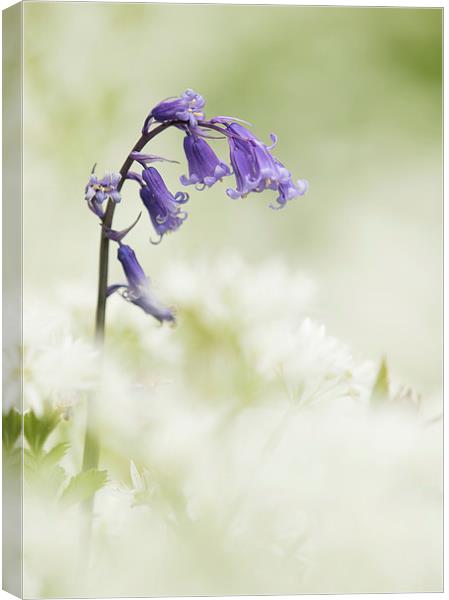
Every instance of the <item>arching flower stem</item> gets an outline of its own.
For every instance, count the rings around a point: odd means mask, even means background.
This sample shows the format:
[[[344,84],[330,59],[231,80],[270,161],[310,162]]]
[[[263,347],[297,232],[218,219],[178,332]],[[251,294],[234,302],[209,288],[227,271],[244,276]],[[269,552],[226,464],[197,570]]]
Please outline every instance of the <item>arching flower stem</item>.
[[[115,203],[109,200],[107,206],[103,222],[104,228],[101,235],[99,263],[99,273],[97,303],[95,326],[95,335],[97,342],[102,343],[104,337],[106,306],[108,279],[109,247],[109,239],[105,233],[108,229],[112,229],[113,218],[115,209]],[[118,191],[120,191],[126,179],[128,172],[133,164],[134,160],[130,155],[134,152],[139,152],[155,137],[169,127],[178,124],[175,122],[167,122],[159,125],[141,136],[132,149],[120,169],[121,180],[118,185]]]
[[[95,337],[97,344],[103,345],[104,341],[108,279],[109,249],[109,239],[106,232],[112,228],[113,219],[116,203],[109,198],[107,205],[101,232],[99,259],[99,271],[95,328]],[[82,471],[98,468],[100,450],[100,443],[98,437],[92,429],[95,422],[95,400],[91,397],[87,407],[86,430],[85,436]],[[130,155],[134,152],[139,152],[155,137],[169,127],[178,124],[174,122],[167,122],[159,125],[141,136],[128,155],[120,170],[121,179],[117,187],[119,193],[134,160]],[[90,541],[92,524],[93,496],[84,505],[86,519],[85,523],[84,536],[85,549],[87,554]]]

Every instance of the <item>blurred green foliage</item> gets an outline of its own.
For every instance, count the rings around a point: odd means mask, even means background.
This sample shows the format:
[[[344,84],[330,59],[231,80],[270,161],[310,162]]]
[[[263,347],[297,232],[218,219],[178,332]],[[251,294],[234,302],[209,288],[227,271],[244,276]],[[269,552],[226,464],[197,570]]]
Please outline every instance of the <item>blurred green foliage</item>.
[[[371,402],[375,407],[383,404],[389,400],[389,396],[390,390],[388,366],[385,357],[381,360],[374,386],[372,391]]]
[[[62,433],[58,427],[61,423],[61,416],[60,411],[47,408],[42,414],[38,415],[32,410],[26,411],[23,416],[25,438],[28,446],[24,450],[24,466],[25,478],[28,492],[48,503],[60,502],[61,506],[65,508],[84,501],[93,496],[107,482],[107,472],[91,469],[77,473],[70,478],[61,463],[70,449],[71,444],[64,441],[59,441]],[[11,411],[8,415],[3,417],[4,429],[6,433],[7,445],[14,436],[17,438],[21,430],[17,429],[18,419],[22,418],[20,414],[15,411]],[[48,449],[44,448],[53,432],[58,440]],[[19,454],[22,450],[16,449]]]
[[[61,497],[62,505],[66,507],[89,500],[98,490],[106,484],[107,478],[107,472],[103,470],[90,469],[81,472],[71,478]]]
[[[12,451],[18,440],[22,430],[22,415],[16,409],[12,408],[7,412],[2,413],[2,444],[3,448],[6,453]]]

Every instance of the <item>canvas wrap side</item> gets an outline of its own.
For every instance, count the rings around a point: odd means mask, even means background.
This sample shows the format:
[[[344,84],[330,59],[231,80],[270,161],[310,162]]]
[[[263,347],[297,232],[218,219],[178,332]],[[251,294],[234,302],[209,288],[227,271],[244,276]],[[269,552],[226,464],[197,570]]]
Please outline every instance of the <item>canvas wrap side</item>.
[[[22,420],[22,308],[22,125],[22,50],[23,4],[17,3],[2,12],[3,42],[3,183],[2,187],[3,199],[2,209],[3,291],[2,319],[3,327],[2,348],[4,365],[14,363],[14,377],[3,378],[3,494],[2,517],[3,571],[2,588],[17,597],[22,597],[22,515],[23,453],[22,434],[15,442],[15,460],[11,461],[5,451],[5,428],[10,427],[6,416],[12,412]]]

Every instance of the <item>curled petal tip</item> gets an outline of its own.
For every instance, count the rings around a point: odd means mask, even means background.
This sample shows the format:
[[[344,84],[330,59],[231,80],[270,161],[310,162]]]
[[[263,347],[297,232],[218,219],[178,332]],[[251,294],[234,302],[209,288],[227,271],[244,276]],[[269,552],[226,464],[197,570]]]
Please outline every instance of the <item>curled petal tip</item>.
[[[241,198],[242,196],[242,194],[231,188],[226,189],[226,193],[231,199],[236,200]]]
[[[272,144],[266,148],[269,150],[272,150],[276,145],[278,140],[278,136],[276,134],[272,133],[270,133],[270,138],[272,142]]]
[[[159,239],[155,241],[150,236],[149,241],[150,243],[155,246],[159,245],[161,243],[164,236],[162,235],[160,235]]]
[[[297,185],[299,194],[302,195],[306,193],[308,191],[309,187],[309,183],[308,181],[304,179],[301,179],[297,181]]]
[[[180,204],[185,204],[189,199],[189,194],[185,192],[179,191],[174,195],[175,200]]]

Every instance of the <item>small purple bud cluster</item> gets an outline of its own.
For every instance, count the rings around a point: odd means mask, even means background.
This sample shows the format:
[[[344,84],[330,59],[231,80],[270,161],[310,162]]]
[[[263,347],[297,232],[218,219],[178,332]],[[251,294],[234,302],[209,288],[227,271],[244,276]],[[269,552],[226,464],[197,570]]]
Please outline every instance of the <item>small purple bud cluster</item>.
[[[180,183],[185,186],[193,185],[197,190],[203,190],[233,174],[235,178],[235,188],[227,187],[226,194],[233,199],[245,198],[250,192],[277,191],[276,206],[270,206],[277,209],[283,208],[288,201],[303,195],[308,188],[305,179],[294,182],[289,171],[271,152],[276,143],[276,137],[271,133],[272,145],[268,146],[255,136],[235,118],[222,116],[206,120],[204,112],[205,101],[203,97],[189,88],[180,96],[166,99],[153,108],[144,122],[140,147],[165,128],[172,126],[184,132],[183,146],[189,174],[180,176]],[[140,197],[148,213],[154,229],[159,236],[159,243],[166,234],[177,230],[188,216],[183,207],[190,197],[183,192],[171,193],[159,172],[151,163],[168,159],[134,151],[128,156],[128,164],[135,161],[142,168],[141,173],[125,169],[122,174],[110,173],[99,179],[92,172],[85,191],[85,198],[89,207],[103,222],[104,235],[119,244],[118,258],[122,265],[128,283],[108,287],[108,295],[118,290],[124,298],[137,305],[160,321],[174,321],[173,313],[159,304],[152,294],[149,281],[138,262],[134,252],[130,247],[122,244],[122,240],[138,221],[140,215],[131,226],[121,231],[115,231],[106,226],[104,204],[106,200],[111,203],[120,203],[120,191],[125,179],[136,181],[140,187]],[[230,167],[218,157],[205,138],[213,138],[211,130],[228,140]]]
[[[205,105],[205,101],[203,97],[192,90],[188,89],[179,97],[171,97],[161,102],[155,106],[149,114],[144,123],[143,129],[143,133],[147,133],[153,121],[163,122],[180,121],[187,123],[192,127],[196,127],[199,120],[204,120],[204,114],[203,109]]]
[[[100,219],[104,219],[104,211],[103,206],[105,201],[110,199],[112,201],[116,203],[121,202],[121,197],[118,188],[121,179],[121,175],[116,173],[108,173],[103,176],[103,178],[99,179],[92,172],[85,190],[85,199],[87,202],[89,207]]]

